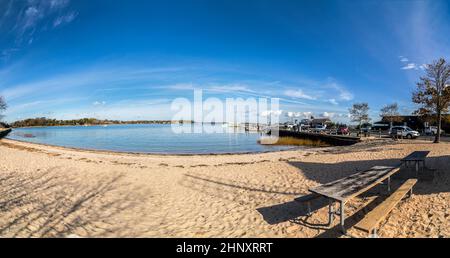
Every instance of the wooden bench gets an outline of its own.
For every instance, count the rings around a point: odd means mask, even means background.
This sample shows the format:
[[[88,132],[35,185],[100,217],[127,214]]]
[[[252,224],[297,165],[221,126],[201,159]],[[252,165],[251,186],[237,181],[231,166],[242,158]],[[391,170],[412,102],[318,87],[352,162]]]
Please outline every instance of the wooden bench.
[[[354,226],[355,228],[368,233],[372,233],[375,238],[376,236],[376,231],[377,227],[382,220],[389,214],[400,201],[409,193],[410,198],[412,194],[412,190],[413,186],[417,183],[417,179],[409,179],[399,187],[399,188],[380,204],[374,209],[365,215],[365,217]]]
[[[409,166],[407,165],[411,162],[415,163],[416,174],[416,178],[420,177],[419,176],[419,164],[422,163],[422,172],[426,171],[425,170],[426,164],[425,166],[426,157],[429,155],[430,151],[416,151],[410,154],[406,157],[401,160],[402,164],[405,164],[407,168]]]
[[[388,190],[390,193],[390,178],[400,170],[400,166],[375,166],[368,170],[351,175],[347,177],[309,189],[309,191],[328,199],[329,204],[328,205],[329,210],[328,225],[331,226],[334,220],[334,216],[336,215],[340,217],[340,225],[343,233],[346,234],[345,221],[345,214],[344,207],[347,202],[378,185],[386,181]],[[335,211],[335,201],[340,204],[339,211]]]

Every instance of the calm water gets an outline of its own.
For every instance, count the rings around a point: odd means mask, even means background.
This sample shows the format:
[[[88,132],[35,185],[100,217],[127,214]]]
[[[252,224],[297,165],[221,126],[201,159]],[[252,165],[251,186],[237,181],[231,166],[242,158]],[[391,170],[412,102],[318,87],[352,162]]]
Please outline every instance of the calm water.
[[[229,132],[221,133],[185,133],[177,134],[172,131],[171,125],[111,125],[107,127],[99,126],[44,127],[38,128],[23,128],[15,129],[9,134],[7,138],[24,141],[47,144],[66,147],[71,147],[95,150],[104,150],[120,152],[158,153],[177,154],[237,153],[256,152],[262,152],[280,150],[291,148],[286,146],[264,146],[257,143],[260,137],[260,133],[246,133],[242,131],[236,131],[232,128],[225,128]],[[198,129],[222,131],[223,129],[221,125],[211,126],[213,125],[184,125],[183,130]]]

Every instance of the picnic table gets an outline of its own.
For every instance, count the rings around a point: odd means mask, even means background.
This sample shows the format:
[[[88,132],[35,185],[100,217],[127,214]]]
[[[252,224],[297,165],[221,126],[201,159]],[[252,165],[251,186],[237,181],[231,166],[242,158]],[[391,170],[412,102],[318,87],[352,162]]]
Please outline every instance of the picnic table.
[[[408,163],[412,162],[416,164],[415,165],[416,176],[418,179],[419,171],[419,164],[422,163],[422,172],[424,172],[425,166],[425,162],[426,158],[430,152],[431,151],[415,151],[406,157],[401,160],[402,164],[408,166]]]
[[[328,225],[332,224],[334,219],[334,215],[340,216],[340,224],[344,234],[346,231],[344,226],[345,224],[345,218],[344,207],[347,202],[353,198],[367,191],[386,180],[387,180],[387,188],[390,193],[390,177],[399,171],[401,167],[383,166],[377,166],[368,170],[352,175],[348,177],[331,182],[308,190],[311,192],[326,198],[329,200],[329,220]],[[336,201],[341,205],[338,213],[334,211],[334,204]]]

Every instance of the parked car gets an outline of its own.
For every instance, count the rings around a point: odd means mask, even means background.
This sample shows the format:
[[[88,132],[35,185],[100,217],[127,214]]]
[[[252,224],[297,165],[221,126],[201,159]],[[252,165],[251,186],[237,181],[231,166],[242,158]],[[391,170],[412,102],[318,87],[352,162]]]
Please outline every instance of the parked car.
[[[362,127],[361,130],[362,133],[369,133],[371,130],[372,129],[371,126],[365,126],[367,127]]]
[[[306,131],[310,130],[310,125],[308,124],[300,124],[299,127],[300,131]]]
[[[291,122],[287,122],[286,124],[285,122],[285,127],[288,129],[292,129],[290,130],[294,129],[295,125],[295,124]]]
[[[344,125],[340,126],[337,130],[337,134],[346,135],[350,134],[349,133],[349,129],[348,126]]]
[[[323,132],[327,129],[327,125],[317,125],[313,128],[311,128],[311,131],[315,133],[319,133]]]
[[[407,126],[395,126],[390,129],[389,134],[392,136],[401,136],[401,138],[406,138],[411,139],[416,138],[420,136],[420,133],[417,131],[413,130]]]
[[[438,130],[437,126],[431,126],[426,128],[425,129],[425,134],[428,135],[436,135]],[[445,131],[441,129],[440,132],[440,134],[444,134],[445,132]]]

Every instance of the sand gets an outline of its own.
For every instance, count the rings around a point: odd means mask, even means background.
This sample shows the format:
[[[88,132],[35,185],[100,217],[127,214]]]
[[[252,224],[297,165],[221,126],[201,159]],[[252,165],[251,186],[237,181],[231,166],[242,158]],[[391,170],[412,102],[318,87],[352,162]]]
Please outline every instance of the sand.
[[[330,228],[320,225],[327,221],[327,209],[320,200],[313,208],[318,210],[310,217],[306,217],[304,205],[297,203],[292,199],[307,193],[309,188],[341,178],[377,165],[395,165],[403,157],[415,150],[431,150],[427,165],[435,170],[433,179],[421,180],[415,188],[413,197],[399,203],[380,225],[379,237],[450,237],[450,143],[442,143],[438,145],[420,140],[395,142],[389,140],[368,142],[349,147],[337,147],[256,154],[230,155],[175,156],[124,154],[85,151],[25,143],[3,139],[0,143],[0,237],[243,237],[367,237],[367,234],[351,228],[373,204],[381,201],[386,191],[385,186],[381,185],[348,203],[346,213],[349,218],[346,223],[350,227],[346,236],[341,234],[336,223]],[[413,172],[402,168],[403,175]],[[393,181],[394,186],[399,184],[401,178]]]

